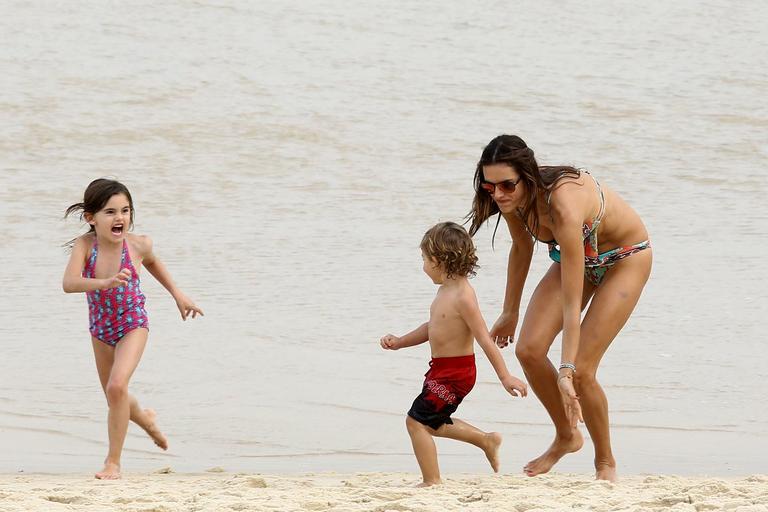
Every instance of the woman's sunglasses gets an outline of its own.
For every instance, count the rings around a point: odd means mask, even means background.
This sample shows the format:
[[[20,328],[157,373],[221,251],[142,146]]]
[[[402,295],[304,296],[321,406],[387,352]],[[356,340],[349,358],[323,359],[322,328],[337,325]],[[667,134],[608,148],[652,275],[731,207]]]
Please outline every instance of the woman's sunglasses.
[[[490,182],[484,180],[480,185],[481,188],[486,191],[489,195],[493,195],[498,187],[503,193],[510,194],[514,192],[517,184],[522,177],[519,177],[515,180],[507,180],[496,183]]]

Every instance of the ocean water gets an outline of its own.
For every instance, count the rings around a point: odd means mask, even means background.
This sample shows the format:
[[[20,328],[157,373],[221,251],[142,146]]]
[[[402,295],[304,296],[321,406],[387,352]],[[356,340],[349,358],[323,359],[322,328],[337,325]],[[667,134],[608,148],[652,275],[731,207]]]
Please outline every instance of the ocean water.
[[[541,163],[583,166],[629,201],[645,220],[654,244],[654,272],[635,313],[604,358],[599,376],[608,396],[619,472],[736,475],[766,472],[768,425],[764,394],[768,380],[768,273],[761,257],[768,246],[768,32],[768,4],[761,2],[520,2],[306,2],[73,2],[7,1],[0,6],[0,262],[0,471],[94,471],[106,453],[106,407],[93,363],[83,294],[64,295],[60,282],[68,256],[62,244],[85,230],[76,220],[61,217],[93,178],[112,175],[127,184],[135,198],[137,233],[148,234],[180,287],[206,311],[203,319],[182,323],[169,295],[145,272],[142,279],[151,323],[149,345],[131,384],[142,405],[156,408],[172,449],[161,454],[135,425],[130,428],[122,463],[128,472],[171,466],[175,471],[202,471],[212,467],[257,472],[417,470],[403,417],[419,389],[429,355],[427,345],[386,353],[377,345],[380,335],[407,332],[425,320],[436,288],[422,273],[418,245],[424,231],[438,220],[460,221],[471,205],[473,167],[485,143],[499,133],[518,133],[533,147]],[[503,434],[502,471],[515,472],[549,445],[553,432],[543,408],[533,395],[523,400],[507,396],[481,354],[477,385],[456,416]],[[501,310],[510,237],[501,229],[492,250],[490,227],[476,236],[481,268],[473,282],[489,326]],[[474,448],[441,440],[438,445],[443,473],[487,472],[485,459]],[[558,471],[592,473],[590,443],[556,467]],[[529,274],[523,304],[550,262],[540,246]],[[513,374],[522,375],[511,348],[504,353]]]

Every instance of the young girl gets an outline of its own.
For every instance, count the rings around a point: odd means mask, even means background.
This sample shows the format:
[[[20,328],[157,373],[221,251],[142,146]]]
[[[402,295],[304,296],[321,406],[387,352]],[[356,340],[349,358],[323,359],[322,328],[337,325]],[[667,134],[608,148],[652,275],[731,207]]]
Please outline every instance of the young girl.
[[[146,236],[127,233],[133,227],[134,211],[131,195],[123,184],[111,179],[96,179],[85,190],[83,202],[71,205],[65,212],[65,218],[76,212],[90,225],[90,231],[70,242],[72,251],[63,279],[63,288],[66,293],[85,292],[89,308],[90,332],[99,378],[109,406],[108,421],[109,451],[102,470],[94,475],[99,479],[120,479],[120,458],[130,419],[146,431],[158,447],[164,450],[168,447],[167,440],[156,425],[156,413],[151,409],[141,409],[135,397],[128,393],[128,383],[141,358],[148,336],[148,317],[144,308],[145,298],[140,288],[139,271],[142,265],[166,288],[175,300],[183,320],[204,313],[177,288],[165,266],[153,253],[151,239]]]

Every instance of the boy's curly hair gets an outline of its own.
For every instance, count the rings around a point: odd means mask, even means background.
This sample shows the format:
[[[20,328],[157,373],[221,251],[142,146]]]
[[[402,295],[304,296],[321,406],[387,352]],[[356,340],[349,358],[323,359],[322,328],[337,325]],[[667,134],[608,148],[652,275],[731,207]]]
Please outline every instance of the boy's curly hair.
[[[425,233],[420,246],[425,255],[435,259],[446,273],[449,279],[456,276],[465,277],[475,276],[478,261],[472,239],[462,226],[453,222],[443,222],[432,227]]]

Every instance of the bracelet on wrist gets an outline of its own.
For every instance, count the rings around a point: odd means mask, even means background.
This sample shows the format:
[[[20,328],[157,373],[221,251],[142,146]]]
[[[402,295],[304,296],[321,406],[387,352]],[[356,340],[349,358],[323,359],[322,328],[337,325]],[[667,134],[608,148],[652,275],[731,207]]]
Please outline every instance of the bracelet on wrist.
[[[573,373],[576,373],[576,368],[574,364],[572,363],[561,363],[558,369],[559,370],[568,369],[572,370]]]

